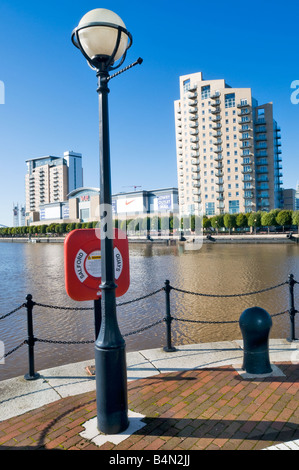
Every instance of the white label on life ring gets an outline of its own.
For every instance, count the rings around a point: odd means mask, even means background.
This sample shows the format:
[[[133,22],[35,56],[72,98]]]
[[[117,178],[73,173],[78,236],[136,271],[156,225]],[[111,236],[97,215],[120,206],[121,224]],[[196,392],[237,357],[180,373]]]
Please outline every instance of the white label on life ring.
[[[114,255],[115,273],[115,279],[117,280],[121,274],[121,273],[123,269],[123,259],[121,254],[117,247],[115,247],[114,250]]]
[[[87,255],[82,249],[80,249],[77,254],[75,258],[74,266],[75,272],[79,280],[83,283],[86,279],[88,276],[84,268],[84,262]]]

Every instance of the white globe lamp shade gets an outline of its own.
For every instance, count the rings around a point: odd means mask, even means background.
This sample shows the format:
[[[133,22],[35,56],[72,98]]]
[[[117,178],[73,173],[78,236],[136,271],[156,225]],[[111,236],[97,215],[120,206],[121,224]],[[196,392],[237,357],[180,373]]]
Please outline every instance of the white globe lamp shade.
[[[126,30],[126,26],[120,17],[115,13],[109,10],[99,8],[90,11],[83,16],[79,23],[78,27],[74,30],[72,38],[75,45],[80,48],[82,52],[89,62],[93,65],[97,62],[106,60],[111,65],[125,55],[128,48],[131,46],[132,40],[130,33]],[[76,37],[77,43],[74,42],[74,36]]]

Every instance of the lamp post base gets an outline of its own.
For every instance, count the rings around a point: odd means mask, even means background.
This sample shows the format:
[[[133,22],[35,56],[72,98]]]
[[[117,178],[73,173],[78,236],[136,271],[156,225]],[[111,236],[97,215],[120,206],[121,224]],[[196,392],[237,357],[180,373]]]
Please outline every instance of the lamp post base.
[[[120,347],[108,349],[104,349],[95,344],[95,360],[96,382],[97,416],[98,430],[106,434],[117,434],[122,432],[129,427],[127,397],[127,375],[126,362],[125,345]]]

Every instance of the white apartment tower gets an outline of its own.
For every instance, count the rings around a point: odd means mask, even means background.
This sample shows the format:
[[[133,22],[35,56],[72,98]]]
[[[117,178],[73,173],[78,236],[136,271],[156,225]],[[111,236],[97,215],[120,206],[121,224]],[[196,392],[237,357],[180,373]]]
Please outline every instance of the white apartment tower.
[[[64,157],[48,156],[27,160],[27,173],[25,177],[26,209],[26,216],[27,220],[34,221],[39,220],[39,212],[41,204],[54,203],[67,200],[68,194],[75,189],[83,186],[82,155],[74,152],[65,152]]]
[[[261,210],[266,211],[282,207],[281,179],[282,175],[280,140],[280,129],[273,117],[273,106],[271,102],[260,106],[254,98],[250,88],[231,88],[223,79],[211,80],[204,80],[201,72],[180,77],[180,99],[174,102],[178,177],[179,205],[181,214],[205,214],[209,216],[227,213],[251,212]]]

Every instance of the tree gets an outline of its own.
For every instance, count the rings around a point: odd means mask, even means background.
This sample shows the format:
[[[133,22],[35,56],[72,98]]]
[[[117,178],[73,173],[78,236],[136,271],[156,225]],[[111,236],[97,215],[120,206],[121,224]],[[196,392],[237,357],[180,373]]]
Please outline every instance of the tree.
[[[74,223],[71,223],[67,224],[66,228],[66,232],[68,232],[68,233],[75,229],[76,228],[76,224]]]
[[[56,225],[55,223],[51,223],[48,227],[48,232],[53,233],[55,233],[55,229]]]
[[[142,229],[145,231],[149,231],[150,229],[151,224],[151,220],[150,217],[147,216],[143,218],[142,225]]]
[[[294,211],[292,215],[292,224],[298,227],[298,234],[299,232],[299,211]]]
[[[288,210],[281,210],[277,215],[276,220],[279,225],[283,227],[283,231],[285,226],[290,226],[292,223],[292,212]]]
[[[48,233],[47,232],[48,226],[46,224],[42,224],[44,225],[39,226],[39,233],[44,234]]]
[[[205,216],[204,215],[202,222],[203,229],[207,229],[211,227],[211,219]]]
[[[172,226],[171,228],[176,231],[177,230],[178,230],[180,226],[180,222],[179,217],[175,216],[174,215],[172,222]]]
[[[269,213],[266,212],[262,214],[261,219],[261,225],[263,226],[267,226],[268,228],[268,233],[269,231],[270,226],[276,225],[276,217],[275,213],[270,211]]]
[[[151,229],[154,230],[160,230],[161,228],[161,219],[157,216],[153,216],[151,220]]]
[[[250,227],[254,227],[256,231],[256,228],[261,226],[261,213],[259,212],[253,212],[249,214],[248,219],[248,226]]]
[[[219,230],[219,228],[225,227],[224,226],[224,219],[223,215],[216,215],[211,218],[211,224],[213,228]]]
[[[64,233],[63,232],[63,224],[56,224],[55,227],[55,233],[60,234]]]
[[[242,228],[248,227],[248,219],[245,213],[239,213],[236,218],[236,223],[237,227]]]
[[[234,214],[228,214],[228,213],[224,215],[223,222],[225,227],[229,229],[229,234],[231,231],[231,229],[236,227],[236,215]]]
[[[170,220],[168,216],[163,216],[161,219],[161,229],[167,231],[169,231],[170,227]]]

